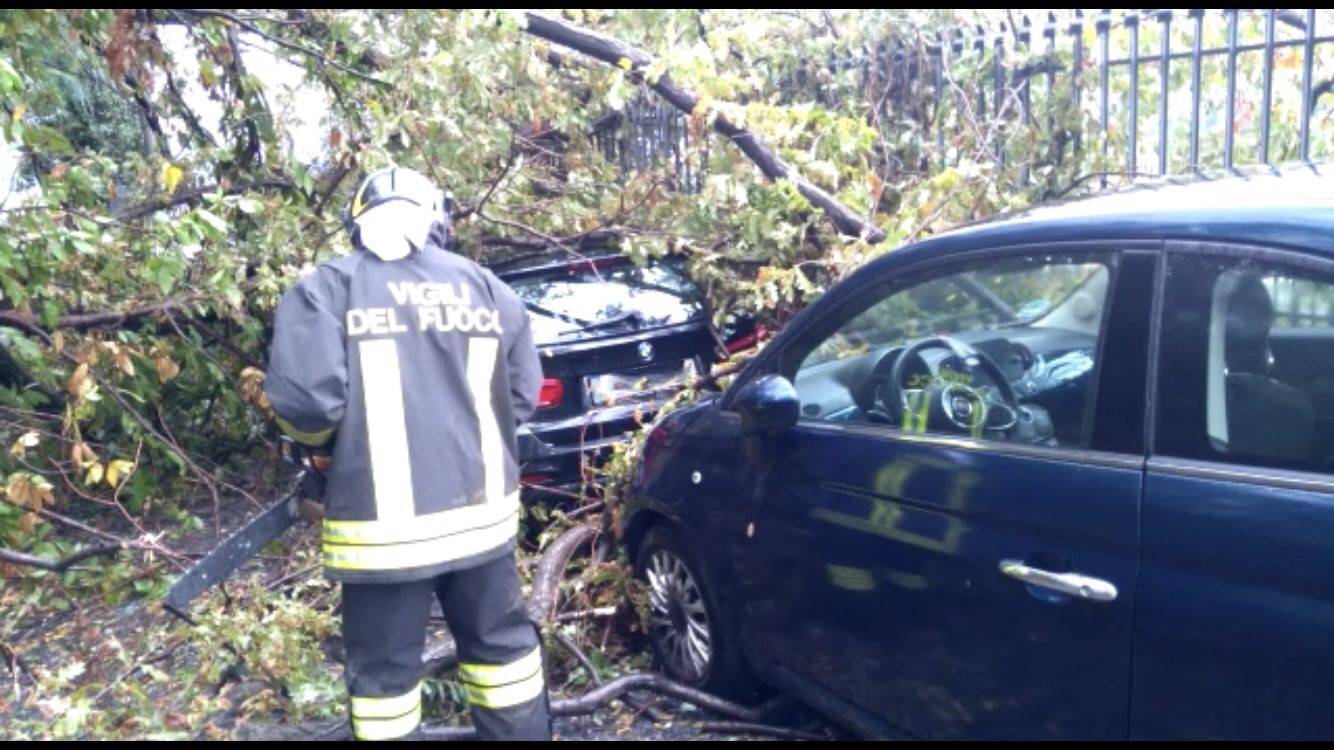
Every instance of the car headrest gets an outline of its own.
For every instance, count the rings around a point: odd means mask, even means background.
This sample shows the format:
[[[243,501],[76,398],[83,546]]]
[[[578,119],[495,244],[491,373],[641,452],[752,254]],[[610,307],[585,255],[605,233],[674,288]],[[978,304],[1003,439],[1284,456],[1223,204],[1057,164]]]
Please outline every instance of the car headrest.
[[[1269,359],[1269,335],[1274,317],[1273,304],[1268,292],[1258,276],[1251,274],[1245,274],[1238,278],[1235,286],[1228,298],[1226,307],[1225,348],[1226,366],[1230,372],[1263,374],[1267,371]]]

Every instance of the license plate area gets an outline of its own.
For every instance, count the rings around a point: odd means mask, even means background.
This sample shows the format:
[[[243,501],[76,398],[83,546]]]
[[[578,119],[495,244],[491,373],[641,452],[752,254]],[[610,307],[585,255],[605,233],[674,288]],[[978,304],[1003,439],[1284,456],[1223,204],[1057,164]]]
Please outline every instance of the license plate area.
[[[673,393],[666,386],[683,385],[697,375],[693,360],[682,360],[673,363],[632,370],[586,376],[584,380],[589,404],[595,408],[665,398]]]

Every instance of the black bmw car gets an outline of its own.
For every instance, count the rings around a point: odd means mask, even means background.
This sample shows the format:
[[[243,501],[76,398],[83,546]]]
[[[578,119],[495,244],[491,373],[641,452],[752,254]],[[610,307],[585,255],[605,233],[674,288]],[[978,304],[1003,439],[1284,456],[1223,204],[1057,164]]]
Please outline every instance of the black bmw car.
[[[545,374],[536,414],[519,434],[519,446],[526,497],[569,497],[584,492],[583,467],[604,458],[611,446],[648,421],[672,392],[665,386],[686,381],[725,355],[754,344],[754,328],[745,322],[727,333],[726,342],[712,329],[702,290],[687,275],[681,258],[666,257],[640,266],[610,248],[573,253],[555,250],[490,263],[492,270],[516,291],[527,307]]]

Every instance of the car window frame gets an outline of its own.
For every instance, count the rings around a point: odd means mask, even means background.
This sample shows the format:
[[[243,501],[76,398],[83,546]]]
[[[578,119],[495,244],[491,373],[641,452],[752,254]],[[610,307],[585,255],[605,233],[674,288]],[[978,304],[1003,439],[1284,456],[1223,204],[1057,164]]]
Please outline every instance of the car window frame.
[[[1099,324],[1099,343],[1093,383],[1093,443],[1088,446],[1042,446],[940,433],[906,433],[889,425],[829,422],[798,415],[797,427],[833,434],[862,434],[892,441],[932,444],[947,447],[1125,468],[1142,468],[1148,456],[1150,369],[1155,362],[1153,349],[1161,292],[1163,240],[1156,237],[1084,240],[1004,244],[963,249],[887,267],[858,281],[840,294],[841,299],[827,305],[821,299],[793,320],[750,366],[746,367],[717,400],[717,409],[739,419],[734,403],[737,394],[749,383],[763,375],[776,373],[788,349],[830,316],[837,315],[859,300],[861,295],[895,277],[914,277],[944,268],[966,265],[982,260],[1042,254],[1106,254],[1115,258],[1108,286],[1107,307]],[[1135,389],[1137,411],[1132,420],[1142,439],[1134,451],[1099,448],[1097,416],[1105,387],[1102,378],[1104,356],[1120,283],[1122,258],[1133,253],[1152,255],[1153,263],[1149,285],[1152,296],[1143,354],[1144,367],[1139,373],[1141,381]]]
[[[1196,478],[1223,480],[1270,487],[1334,493],[1334,471],[1330,473],[1225,460],[1220,457],[1200,458],[1159,453],[1158,435],[1162,348],[1161,332],[1165,324],[1166,307],[1159,303],[1155,312],[1149,387],[1150,407],[1146,417],[1146,433],[1148,452],[1147,469],[1155,473]],[[1334,260],[1308,248],[1218,240],[1169,240],[1164,243],[1162,269],[1159,282],[1159,298],[1166,293],[1168,264],[1173,256],[1199,257],[1273,264],[1325,275],[1334,283]]]

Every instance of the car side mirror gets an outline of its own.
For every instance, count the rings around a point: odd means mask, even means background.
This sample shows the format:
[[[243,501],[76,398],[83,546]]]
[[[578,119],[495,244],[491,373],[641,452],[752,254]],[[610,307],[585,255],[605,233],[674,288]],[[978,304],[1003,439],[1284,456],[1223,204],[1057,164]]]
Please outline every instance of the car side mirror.
[[[743,433],[775,434],[787,430],[797,423],[799,415],[799,398],[792,384],[784,377],[774,374],[762,376],[744,386],[739,393],[735,403],[741,416]]]

